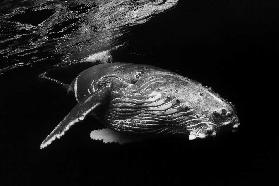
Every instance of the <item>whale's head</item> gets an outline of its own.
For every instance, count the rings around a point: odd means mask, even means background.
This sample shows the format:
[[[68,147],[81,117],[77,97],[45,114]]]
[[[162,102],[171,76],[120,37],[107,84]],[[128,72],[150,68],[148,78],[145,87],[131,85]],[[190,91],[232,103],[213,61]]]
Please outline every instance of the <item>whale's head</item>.
[[[188,108],[192,109],[193,122],[189,121],[187,128],[188,131],[190,131],[189,139],[191,140],[197,138],[203,138],[209,135],[214,135],[220,130],[226,129],[233,130],[239,126],[239,120],[235,108],[232,103],[224,99],[218,94],[216,93],[210,88],[203,86],[199,83],[193,81],[188,84],[189,88],[185,94],[186,101]]]

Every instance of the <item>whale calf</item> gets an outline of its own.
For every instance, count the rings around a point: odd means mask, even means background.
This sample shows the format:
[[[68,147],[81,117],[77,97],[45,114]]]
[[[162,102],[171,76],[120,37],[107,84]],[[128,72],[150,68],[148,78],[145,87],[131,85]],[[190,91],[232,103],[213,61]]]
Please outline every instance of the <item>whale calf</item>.
[[[80,73],[72,82],[69,86],[69,91],[73,91],[77,102],[77,104],[46,138],[42,143],[40,147],[41,149],[52,143],[55,139],[59,138],[73,125],[83,120],[89,115],[96,116],[104,125],[105,130],[99,130],[91,132],[91,137],[95,135],[95,139],[100,139],[104,135],[126,134],[132,136],[143,135],[147,136],[162,135],[181,135],[186,137],[190,140],[197,138],[203,138],[214,135],[224,126],[229,126],[233,129],[239,126],[239,120],[232,104],[219,96],[210,89],[194,81],[175,73],[152,66],[127,63],[108,63],[94,66]],[[109,143],[115,140],[108,139]]]

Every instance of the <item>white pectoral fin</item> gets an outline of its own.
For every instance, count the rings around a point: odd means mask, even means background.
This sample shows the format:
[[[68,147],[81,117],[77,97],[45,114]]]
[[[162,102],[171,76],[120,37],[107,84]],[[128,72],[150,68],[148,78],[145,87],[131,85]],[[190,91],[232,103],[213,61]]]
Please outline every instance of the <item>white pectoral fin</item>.
[[[83,102],[77,104],[69,113],[55,128],[46,138],[42,143],[40,146],[41,149],[45,148],[47,146],[52,143],[55,139],[59,138],[64,135],[65,132],[73,125],[78,122],[83,120],[87,115],[99,105],[100,105],[100,102],[97,102],[96,99],[93,98],[93,96],[91,96]]]
[[[102,141],[104,143],[112,143],[125,144],[140,141],[144,139],[137,136],[126,135],[122,133],[118,132],[108,128],[106,128],[104,129],[95,130],[91,131],[90,135],[91,139],[96,140]]]

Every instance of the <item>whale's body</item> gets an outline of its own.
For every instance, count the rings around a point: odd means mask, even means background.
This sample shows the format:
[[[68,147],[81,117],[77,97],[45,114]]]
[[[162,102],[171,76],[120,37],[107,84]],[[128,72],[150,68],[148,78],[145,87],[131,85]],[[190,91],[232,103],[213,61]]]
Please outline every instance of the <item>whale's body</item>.
[[[72,110],[58,125],[48,137],[42,143],[41,148],[43,148],[52,142],[54,139],[59,138],[68,130],[70,126],[84,119],[87,115],[92,114],[97,115],[100,120],[104,123],[105,127],[118,132],[126,134],[140,134],[149,135],[162,134],[166,135],[173,134],[187,135],[189,139],[203,138],[209,135],[215,135],[219,128],[229,125],[236,128],[239,124],[238,119],[231,104],[223,99],[216,93],[198,83],[174,73],[161,69],[145,65],[118,63],[111,64],[102,64],[94,66],[84,71],[77,76],[71,84],[69,89],[74,92],[78,103]]]
[[[0,62],[0,75],[5,73],[10,70],[19,68],[25,66],[31,67],[37,65],[43,69],[47,69],[54,66],[59,67],[69,66],[74,64],[88,62],[94,62],[100,60],[107,61],[111,61],[111,52],[116,50],[127,43],[127,35],[131,27],[145,23],[153,17],[170,9],[177,5],[178,0],[89,0],[54,1],[46,0],[36,1],[26,0],[24,2],[20,1],[16,1],[9,4],[0,2],[0,40],[1,46],[0,51],[0,55],[4,57]],[[30,15],[36,18],[30,20]]]

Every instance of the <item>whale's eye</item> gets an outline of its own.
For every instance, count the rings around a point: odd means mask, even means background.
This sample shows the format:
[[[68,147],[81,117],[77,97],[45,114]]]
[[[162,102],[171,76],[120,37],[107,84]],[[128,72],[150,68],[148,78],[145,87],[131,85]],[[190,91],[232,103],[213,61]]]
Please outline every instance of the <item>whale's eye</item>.
[[[141,71],[139,71],[135,73],[134,78],[138,80],[138,78],[139,80],[141,76],[142,78],[143,72]]]
[[[176,99],[174,103],[174,105],[179,106],[181,102],[180,100]]]
[[[142,75],[144,73],[140,72],[136,72],[135,75],[135,79],[139,79]]]
[[[134,84],[138,81],[143,74],[144,73],[140,71],[136,71],[138,72],[134,72],[136,73],[134,74],[132,80],[131,78],[131,83]]]

